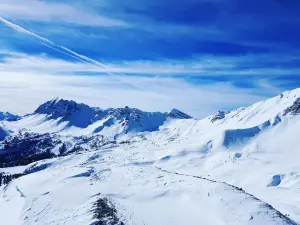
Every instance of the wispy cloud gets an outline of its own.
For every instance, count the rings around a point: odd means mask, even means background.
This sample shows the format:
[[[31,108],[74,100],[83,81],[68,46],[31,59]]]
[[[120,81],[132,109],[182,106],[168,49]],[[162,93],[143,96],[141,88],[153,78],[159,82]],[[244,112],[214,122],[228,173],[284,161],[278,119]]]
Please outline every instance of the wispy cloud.
[[[223,78],[242,77],[248,80],[250,76],[254,79],[262,79],[279,77],[297,77],[300,73],[300,69],[293,67],[288,70],[284,68],[284,60],[281,62],[283,67],[279,65],[270,67],[269,66],[256,68],[253,66],[258,64],[266,56],[257,57],[254,62],[251,56],[229,57],[217,57],[205,56],[188,60],[174,60],[152,61],[125,61],[114,63],[104,64],[90,59],[91,63],[87,63],[83,58],[79,60],[63,60],[49,57],[45,54],[37,55],[30,55],[23,53],[19,53],[7,51],[1,51],[5,55],[2,59],[0,64],[2,70],[19,72],[24,71],[42,71],[54,74],[59,74],[98,75],[130,75],[170,77],[181,77],[185,78],[194,77],[211,77],[211,79],[222,76]],[[270,64],[279,63],[274,59],[268,59]],[[279,58],[289,57],[282,54]],[[285,59],[288,64],[292,59]],[[300,59],[294,58],[297,62]]]
[[[132,77],[92,76],[75,76],[65,75],[55,76],[41,72],[24,72],[20,73],[0,71],[0,80],[2,91],[0,93],[0,102],[1,110],[14,112],[24,114],[32,111],[40,104],[56,96],[60,96],[67,99],[73,99],[77,101],[104,108],[111,107],[123,107],[127,105],[149,111],[168,111],[174,108],[179,108],[197,117],[202,117],[221,109],[230,109],[258,101],[264,98],[254,94],[250,91],[246,89],[238,88],[226,83],[222,83],[195,85],[188,83],[181,79],[163,78]]]
[[[160,65],[156,62],[137,62],[125,63],[121,65],[109,65],[116,74],[112,76],[106,74],[106,69],[102,68],[102,74],[99,74],[100,69],[91,67],[88,64],[49,58],[45,55],[37,56],[32,56],[4,51],[6,55],[0,64],[0,78],[1,88],[6,91],[0,92],[0,99],[1,110],[6,110],[21,113],[27,113],[31,111],[39,104],[56,96],[60,96],[68,99],[72,99],[105,108],[110,107],[122,107],[126,105],[139,108],[150,111],[167,111],[177,107],[197,117],[202,117],[210,114],[220,109],[231,109],[252,103],[261,100],[270,95],[270,92],[262,93],[257,93],[257,87],[251,89],[244,87],[239,87],[232,84],[230,80],[221,81],[215,80],[211,82],[206,81],[199,83],[189,82],[189,69],[185,67],[178,67],[172,64]],[[261,86],[265,91],[268,80],[264,80],[264,83],[261,82],[256,85]],[[145,72],[150,66],[157,69],[146,72],[152,76],[145,76]],[[118,76],[117,72],[127,72],[128,76]],[[187,72],[184,76],[177,75],[181,72]],[[280,92],[279,88],[275,91],[272,85],[272,92]],[[22,102],[22,105],[16,104],[12,104],[12,102]],[[89,72],[99,72],[91,76]],[[199,74],[204,69],[200,67]],[[191,68],[191,73],[196,72]],[[142,71],[144,74],[137,74]],[[172,74],[176,76],[166,76]],[[156,76],[159,72],[160,76]]]
[[[41,43],[49,48],[62,54],[78,60],[79,61],[83,63],[88,64],[91,66],[98,67],[102,68],[103,66],[107,71],[107,73],[112,73],[108,70],[110,70],[109,66],[105,65],[105,64],[88,57],[83,55],[79,54],[72,50],[63,46],[57,44],[52,41],[34,33],[24,28],[5,19],[1,17],[0,18],[0,22],[4,23],[5,24],[11,28],[19,32],[24,33],[33,37],[40,41],[41,41]]]
[[[212,113],[220,108],[229,109],[248,104],[285,90],[297,87],[300,83],[299,56],[299,41],[300,33],[296,31],[299,24],[299,4],[295,1],[283,5],[275,0],[267,0],[258,4],[254,1],[243,2],[232,0],[200,0],[183,2],[178,0],[132,0],[128,1],[104,0],[47,1],[27,0],[2,0],[0,4],[0,24],[1,35],[0,44],[0,81],[1,85],[0,100],[1,107],[21,112],[28,112],[41,102],[58,95],[104,107],[129,105],[147,110],[166,110],[177,107],[199,117]],[[11,100],[24,102],[27,107],[16,107]]]
[[[115,26],[128,26],[127,23],[119,19],[115,19],[99,15],[83,6],[84,4],[79,5],[75,3],[76,4],[69,3],[51,2],[32,0],[2,0],[0,4],[0,15],[10,19],[19,20],[23,20],[43,22],[60,22],[71,23],[80,25],[95,26],[102,26],[106,27]]]

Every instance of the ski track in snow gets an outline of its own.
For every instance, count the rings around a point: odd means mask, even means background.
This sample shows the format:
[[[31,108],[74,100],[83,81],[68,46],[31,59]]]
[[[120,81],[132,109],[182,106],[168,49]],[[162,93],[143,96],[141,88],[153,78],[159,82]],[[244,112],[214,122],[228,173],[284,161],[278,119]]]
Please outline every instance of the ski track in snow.
[[[262,202],[263,202],[262,200],[249,193],[248,193],[244,190],[243,189],[233,185],[229,184],[225,182],[221,182],[217,181],[207,178],[199,176],[184,174],[176,172],[172,172],[161,168],[159,167],[155,167],[159,170],[166,173],[173,174],[180,176],[192,177],[198,179],[204,180],[209,182],[223,184],[234,189],[239,192],[247,195],[255,200]],[[269,204],[265,202],[264,202],[269,208],[278,212],[279,216],[280,217],[284,218],[289,222],[292,224],[297,225],[296,223],[292,221],[289,217],[287,217],[281,213],[281,212],[277,210],[272,206]]]

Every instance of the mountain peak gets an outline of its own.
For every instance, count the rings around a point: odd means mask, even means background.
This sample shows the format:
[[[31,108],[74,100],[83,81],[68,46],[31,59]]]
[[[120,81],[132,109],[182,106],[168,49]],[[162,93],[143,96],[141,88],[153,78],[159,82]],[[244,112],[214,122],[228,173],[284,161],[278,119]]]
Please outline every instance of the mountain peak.
[[[51,100],[49,101],[54,102],[59,102],[61,100],[65,100],[60,97],[56,97]]]
[[[48,119],[58,119],[62,122],[67,121],[71,125],[79,127],[84,128],[91,124],[101,113],[101,110],[94,108],[82,103],[78,103],[72,100],[65,100],[61,98],[55,98],[45,103],[40,106],[35,110],[34,114],[41,114],[48,115]]]
[[[16,121],[20,119],[21,117],[17,115],[12,114],[8,112],[0,112],[0,121]]]
[[[34,113],[51,115],[58,118],[59,117],[64,116],[65,113],[76,110],[79,106],[81,104],[79,104],[74,101],[70,100],[65,100],[61,98],[55,98],[51,100],[46,102],[38,107],[35,111]]]
[[[187,114],[186,114],[179,110],[174,108],[175,109],[173,109],[169,112],[167,116],[168,118],[179,119],[191,119],[192,117]]]

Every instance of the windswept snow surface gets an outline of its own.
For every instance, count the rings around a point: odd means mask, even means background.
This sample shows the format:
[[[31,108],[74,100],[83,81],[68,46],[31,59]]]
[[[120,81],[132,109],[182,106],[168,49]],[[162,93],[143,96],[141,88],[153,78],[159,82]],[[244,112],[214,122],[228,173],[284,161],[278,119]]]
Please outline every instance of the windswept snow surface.
[[[71,134],[75,136],[98,133],[115,140],[115,144],[90,149],[66,156],[40,161],[31,165],[0,169],[0,173],[25,173],[25,175],[0,188],[0,212],[1,224],[18,225],[47,224],[51,225],[70,224],[97,224],[93,216],[92,206],[100,198],[107,198],[116,208],[120,220],[125,224],[173,225],[180,224],[229,225],[242,224],[271,225],[300,224],[300,166],[299,162],[300,152],[299,138],[300,130],[300,88],[245,108],[241,108],[230,112],[221,112],[200,120],[189,118],[176,110],[164,115],[160,123],[154,114],[141,113],[146,119],[135,119],[139,110],[127,108],[121,109],[110,109],[111,113],[103,115],[104,111],[98,108],[100,117],[92,115],[87,126],[69,125],[78,111],[74,110],[71,116],[64,109],[57,114],[35,113],[14,122],[4,122],[5,126],[16,132],[23,128],[43,132],[57,132],[61,135]],[[126,129],[140,127],[150,127],[151,121],[155,121],[155,129]],[[77,108],[78,104],[70,103]]]
[[[231,186],[195,177],[181,175],[159,169],[162,164],[159,160],[152,162],[146,161],[150,152],[162,152],[157,148],[148,146],[149,152],[145,152],[143,146],[133,148],[129,145],[123,147],[58,158],[50,163],[43,161],[47,166],[42,170],[35,171],[12,182],[0,189],[0,204],[1,224],[20,225],[42,224],[46,225],[70,224],[75,225],[90,224],[94,222],[91,210],[93,203],[100,197],[109,199],[114,205],[122,222],[126,224],[157,224],[161,225],[170,224],[202,224],[211,225],[224,224],[291,225],[295,223],[262,201]]]

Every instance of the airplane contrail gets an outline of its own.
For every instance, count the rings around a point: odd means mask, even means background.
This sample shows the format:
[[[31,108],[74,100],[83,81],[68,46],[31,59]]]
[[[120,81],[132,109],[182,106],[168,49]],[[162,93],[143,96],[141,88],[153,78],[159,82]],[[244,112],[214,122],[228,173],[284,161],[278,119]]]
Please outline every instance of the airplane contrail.
[[[48,44],[53,44],[54,46],[54,43],[45,38],[44,38],[33,33],[27,30],[20,26],[8,21],[5,19],[1,17],[0,16],[0,21],[2,22],[11,28],[19,32],[21,32],[32,36],[41,40],[50,43]]]
[[[111,68],[105,64],[88,57],[77,53],[66,47],[56,44],[48,39],[38,35],[22,27],[7,20],[0,16],[0,22],[1,22],[5,24],[9,27],[19,32],[24,33],[42,41],[42,44],[56,51],[78,60],[84,63],[92,65],[96,67],[100,67],[104,68],[108,70],[108,74],[114,75],[114,74],[110,72]],[[118,72],[118,74],[125,76],[126,76],[124,73]]]

